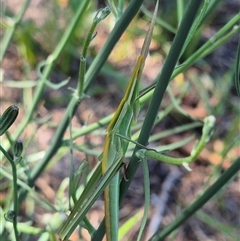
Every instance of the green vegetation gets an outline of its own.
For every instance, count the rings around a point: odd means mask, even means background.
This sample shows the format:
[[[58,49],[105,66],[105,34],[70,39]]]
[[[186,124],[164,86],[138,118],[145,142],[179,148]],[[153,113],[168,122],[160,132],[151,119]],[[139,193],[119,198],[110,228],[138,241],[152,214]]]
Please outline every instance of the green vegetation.
[[[151,240],[173,240],[189,218],[194,216],[193,234],[200,239],[208,234],[198,237],[196,221],[211,231],[218,240],[237,240],[238,234],[237,222],[230,223],[230,218],[225,220],[222,215],[214,215],[209,211],[227,213],[229,209],[227,202],[226,186],[232,187],[239,178],[237,174],[240,169],[239,147],[240,49],[240,12],[227,12],[221,23],[215,23],[224,1],[192,0],[169,1],[163,5],[160,0],[153,34],[147,32],[153,17],[155,1],[132,0],[106,1],[107,7],[99,9],[96,3],[85,0],[57,1],[46,3],[43,21],[29,20],[24,14],[32,7],[29,0],[24,0],[18,13],[13,13],[8,5],[3,8],[1,25],[3,30],[0,53],[1,66],[0,99],[0,155],[1,165],[0,214],[0,237],[4,240],[81,240],[85,229],[93,241],[101,240],[110,227],[103,216],[97,228],[88,216],[97,200],[101,200],[101,195],[116,178],[116,173],[124,169],[119,182],[114,186],[117,199],[115,209],[124,204],[125,197],[140,165],[143,170],[142,182],[136,185],[144,187],[144,199],[143,209],[135,208],[134,213],[124,218],[120,218],[117,210],[108,209],[106,213],[118,223],[120,219],[119,230],[112,230],[119,240]],[[190,197],[179,188],[176,192],[174,219],[167,223],[160,220],[152,231],[147,222],[152,220],[154,205],[150,203],[152,173],[148,168],[155,162],[155,173],[164,167],[160,160],[168,165],[177,164],[188,179],[188,185],[194,185],[190,176],[202,167],[208,170],[202,173],[200,188]],[[233,63],[225,56],[224,69],[211,67],[211,56],[238,36],[238,47],[227,50],[233,52]],[[105,98],[111,99],[111,95],[115,97],[112,108],[105,106]],[[148,43],[142,48],[138,42],[146,37]],[[101,159],[108,165],[102,172]],[[59,167],[64,176],[56,177]],[[48,182],[41,182],[43,177],[50,177]],[[106,155],[114,157],[112,161],[106,160]],[[103,145],[105,138],[111,145]],[[149,41],[151,53],[147,56]],[[108,134],[106,139],[106,130],[109,123]],[[215,207],[209,210],[207,205]],[[76,232],[79,237],[74,239]],[[99,114],[98,109],[104,112]]]

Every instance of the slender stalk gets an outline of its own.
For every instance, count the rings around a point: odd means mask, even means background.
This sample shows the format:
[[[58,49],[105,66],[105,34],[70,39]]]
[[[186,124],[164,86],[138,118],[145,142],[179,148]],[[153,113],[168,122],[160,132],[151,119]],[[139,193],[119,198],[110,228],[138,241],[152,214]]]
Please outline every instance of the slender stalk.
[[[111,10],[107,7],[103,9],[101,9],[99,10],[94,17],[92,25],[89,31],[84,44],[83,49],[80,60],[79,76],[78,83],[78,89],[77,93],[80,99],[81,97],[82,99],[84,85],[85,75],[86,65],[87,51],[91,41],[92,41],[95,35],[94,34],[95,29],[98,23],[104,19],[109,15],[110,11]]]
[[[142,235],[144,231],[146,223],[147,223],[148,215],[150,208],[150,183],[149,172],[148,165],[146,157],[144,160],[143,158],[141,162],[142,164],[143,171],[144,183],[144,212],[140,228],[138,236],[137,241],[140,241],[142,237]]]
[[[0,55],[0,62],[2,62],[4,56],[10,42],[14,33],[22,18],[31,0],[26,0],[23,4],[23,6],[21,10],[18,14],[18,15],[13,18],[13,22],[11,26],[8,27],[8,29],[5,34],[0,44],[1,48]]]
[[[176,2],[177,8],[177,13],[178,23],[180,23],[182,19],[184,12],[184,4],[183,0],[180,0]]]
[[[17,223],[18,207],[18,203],[17,186],[17,174],[16,165],[10,155],[6,152],[4,148],[0,145],[0,149],[1,151],[10,163],[12,168],[12,172],[13,182],[12,180],[13,186],[13,209],[14,213],[12,221],[13,222],[13,226],[15,238],[16,241],[20,241],[17,227]]]
[[[209,4],[209,0],[205,0],[202,8],[195,21],[194,22],[194,23],[191,28],[190,32],[186,41],[182,50],[181,55],[183,54],[188,45],[192,39],[195,33],[201,24],[207,11]]]
[[[240,37],[239,35],[238,46],[236,57],[235,70],[235,85],[238,96],[240,99]]]

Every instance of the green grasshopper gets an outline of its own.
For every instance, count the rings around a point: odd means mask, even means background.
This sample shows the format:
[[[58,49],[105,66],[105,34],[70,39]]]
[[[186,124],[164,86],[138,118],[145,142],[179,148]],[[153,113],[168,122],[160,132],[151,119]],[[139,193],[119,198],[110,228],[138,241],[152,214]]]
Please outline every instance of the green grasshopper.
[[[123,163],[124,157],[128,147],[128,141],[120,136],[130,137],[131,125],[134,116],[136,116],[137,108],[137,100],[139,93],[139,84],[145,62],[147,56],[155,22],[156,20],[158,5],[158,0],[157,2],[153,17],[148,31],[143,44],[140,55],[137,60],[136,64],[131,77],[125,94],[117,109],[117,110],[107,129],[107,134],[104,146],[102,157],[102,174],[105,174],[110,167],[116,162],[120,162]],[[105,212],[105,216],[106,236],[108,241],[113,241],[118,240],[118,223],[119,201],[119,181],[120,177],[118,172],[111,181],[104,191]]]
[[[153,17],[142,47],[141,52],[130,79],[126,92],[115,113],[107,129],[107,134],[102,155],[98,158],[103,161],[97,167],[93,175],[84,190],[84,191],[75,204],[71,213],[59,231],[60,240],[66,240],[79,223],[84,217],[86,213],[99,195],[101,194],[101,188],[106,187],[104,191],[106,230],[107,241],[114,241],[118,240],[118,223],[119,201],[119,169],[124,159],[128,146],[129,141],[126,139],[130,139],[131,125],[133,117],[137,115],[138,109],[139,85],[140,80],[145,62],[147,56],[155,22],[157,14],[158,4],[158,0],[157,2]],[[102,173],[102,177],[99,181],[99,179]],[[110,182],[106,181],[111,178]]]

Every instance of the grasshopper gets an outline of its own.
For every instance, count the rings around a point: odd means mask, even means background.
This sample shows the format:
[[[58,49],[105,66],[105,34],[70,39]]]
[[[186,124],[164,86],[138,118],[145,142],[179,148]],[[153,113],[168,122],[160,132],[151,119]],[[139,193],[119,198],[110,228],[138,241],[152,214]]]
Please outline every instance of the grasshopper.
[[[119,184],[120,178],[119,173],[119,169],[124,159],[128,146],[129,141],[126,139],[130,139],[131,125],[134,116],[136,116],[138,111],[139,84],[150,44],[154,26],[156,20],[158,5],[158,0],[157,2],[153,17],[136,64],[130,79],[126,92],[107,128],[107,133],[103,151],[99,159],[102,161],[97,167],[91,178],[87,184],[82,194],[75,204],[69,216],[58,232],[60,240],[66,240],[83,219],[93,203],[101,193],[101,192],[104,187],[105,216],[106,236],[108,241],[118,241],[118,223],[119,201]]]
[[[126,92],[117,109],[113,118],[109,124],[107,130],[107,134],[104,146],[102,157],[102,174],[105,174],[110,167],[116,162],[120,162],[123,163],[124,157],[128,147],[128,141],[124,140],[121,136],[130,137],[131,128],[131,124],[133,119],[136,115],[138,110],[137,110],[139,91],[139,85],[140,81],[146,58],[148,53],[149,47],[151,41],[153,30],[156,19],[158,6],[158,0],[157,2],[152,20],[143,44],[141,51],[134,69],[129,82]],[[106,236],[108,241],[113,241],[118,240],[118,223],[119,201],[119,186],[120,176],[118,172],[111,181],[104,191],[105,215]]]

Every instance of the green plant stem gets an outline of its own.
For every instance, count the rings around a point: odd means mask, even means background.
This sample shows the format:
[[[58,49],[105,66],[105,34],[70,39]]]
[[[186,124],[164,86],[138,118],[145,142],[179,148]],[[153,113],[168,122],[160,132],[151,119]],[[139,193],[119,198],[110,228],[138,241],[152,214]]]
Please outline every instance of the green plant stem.
[[[4,36],[0,44],[1,48],[0,55],[0,62],[2,62],[4,56],[10,42],[15,31],[23,16],[31,0],[26,0],[23,4],[23,6],[21,10],[18,14],[18,15],[13,18],[13,22],[4,35]]]
[[[240,158],[237,158],[228,170],[224,172],[216,182],[211,186],[196,200],[187,208],[168,226],[161,232],[161,231],[157,232],[149,241],[159,241],[164,240],[165,237],[178,227],[191,216],[198,210],[214,196],[219,190],[223,188],[224,184],[225,186],[229,180],[233,178],[236,173],[240,170]]]
[[[79,76],[78,85],[78,93],[79,98],[82,98],[83,92],[85,75],[86,65],[87,51],[91,41],[93,40],[94,36],[94,32],[97,25],[100,21],[104,19],[109,15],[110,11],[111,10],[107,7],[103,9],[101,9],[99,10],[94,17],[92,25],[85,40],[82,53],[80,60]]]
[[[184,12],[184,4],[183,0],[180,0],[176,2],[177,8],[177,13],[178,23],[180,23],[182,19]]]
[[[183,46],[193,22],[198,10],[200,7],[203,1],[197,0],[192,0],[189,4],[179,28],[179,30],[176,35],[171,48],[167,57],[161,73],[157,78],[157,84],[144,121],[139,137],[137,142],[142,145],[146,146],[156,118],[158,111],[160,105],[172,74],[181,52]],[[137,169],[139,165],[139,158],[136,157],[135,154],[141,148],[138,146],[136,146],[129,164],[127,169],[126,174],[128,181],[122,180],[120,187],[120,202],[122,201],[129,187]],[[101,240],[105,233],[105,224],[104,226],[105,219],[104,219],[95,233],[92,239],[94,241]]]
[[[124,6],[125,0],[119,0],[118,3],[119,1],[118,6],[118,14],[121,16],[124,10]]]
[[[144,213],[143,215],[141,224],[138,236],[137,241],[140,241],[142,237],[142,235],[144,231],[146,223],[147,223],[148,215],[150,208],[150,182],[148,166],[147,159],[145,158],[144,157],[141,161],[143,171],[144,183],[144,197],[145,195],[144,202]]]
[[[80,58],[79,76],[78,83],[78,91],[77,95],[80,96],[84,95],[83,94],[83,89],[85,76],[86,68],[86,58],[82,56]]]
[[[0,145],[0,149],[4,155],[10,163],[12,168],[12,172],[13,182],[12,180],[13,186],[13,209],[14,213],[13,220],[13,226],[15,238],[16,241],[20,241],[17,227],[17,223],[18,207],[18,203],[17,186],[17,174],[16,165],[10,155],[6,152],[4,148]]]
[[[211,0],[207,11],[205,15],[203,21],[202,19],[203,23],[218,6],[219,8],[221,7],[216,5],[220,5],[223,4],[224,1],[215,0]]]
[[[238,46],[236,57],[235,70],[235,85],[238,96],[240,99],[240,37],[239,35]]]
[[[195,21],[194,22],[194,23],[191,28],[190,32],[186,41],[182,50],[181,55],[182,55],[192,39],[195,33],[199,27],[201,25],[202,21],[203,20],[209,5],[209,0],[205,0],[202,8]]]

